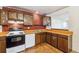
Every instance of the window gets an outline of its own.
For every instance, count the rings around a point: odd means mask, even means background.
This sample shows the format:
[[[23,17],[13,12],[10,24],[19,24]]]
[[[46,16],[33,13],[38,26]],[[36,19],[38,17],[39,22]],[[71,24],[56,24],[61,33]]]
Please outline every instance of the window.
[[[52,28],[64,29],[68,29],[68,25],[69,15],[67,14],[62,14],[64,15],[60,15],[52,18]]]

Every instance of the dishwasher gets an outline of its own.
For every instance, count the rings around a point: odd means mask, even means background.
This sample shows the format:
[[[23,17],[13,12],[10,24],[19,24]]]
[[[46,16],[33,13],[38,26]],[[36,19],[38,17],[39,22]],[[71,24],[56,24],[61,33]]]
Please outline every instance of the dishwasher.
[[[25,44],[26,48],[29,48],[35,46],[35,34],[26,34],[25,37]]]

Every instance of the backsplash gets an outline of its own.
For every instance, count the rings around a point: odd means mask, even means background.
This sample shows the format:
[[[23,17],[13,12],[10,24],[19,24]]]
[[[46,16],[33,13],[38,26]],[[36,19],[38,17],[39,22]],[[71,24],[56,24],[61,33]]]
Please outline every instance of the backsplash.
[[[24,30],[29,30],[40,29],[46,29],[46,26],[28,26],[20,24],[20,26],[19,24],[20,28],[22,28]],[[11,24],[7,25],[3,25],[2,30],[0,29],[2,31],[9,31],[10,25]]]
[[[43,26],[24,26],[24,30],[35,29],[45,29],[47,27]]]

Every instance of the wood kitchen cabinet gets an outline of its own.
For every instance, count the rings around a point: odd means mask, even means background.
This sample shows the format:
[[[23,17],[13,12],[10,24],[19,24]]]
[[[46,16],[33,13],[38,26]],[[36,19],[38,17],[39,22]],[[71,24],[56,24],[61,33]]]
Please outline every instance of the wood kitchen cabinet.
[[[58,39],[57,34],[51,34],[51,38],[50,42],[51,40],[51,45],[57,48],[57,43]]]
[[[36,33],[35,36],[35,45],[36,45],[40,44],[41,40],[41,38],[40,33]]]
[[[72,36],[67,36],[58,34],[50,33],[47,32],[46,37],[46,42],[52,46],[55,47],[64,52],[70,52],[72,49]]]
[[[29,15],[24,15],[24,25],[33,25],[33,16]]]
[[[7,21],[7,12],[3,10],[0,10],[0,24],[7,23],[6,19]]]
[[[17,12],[9,11],[8,14],[8,20],[17,20]]]
[[[44,33],[36,33],[35,36],[35,44],[37,45],[41,43],[44,43],[46,38],[46,34]]]
[[[67,36],[62,35],[58,35],[58,49],[59,49],[64,52],[70,52],[72,47],[71,45],[72,45],[71,41],[72,43],[71,38],[70,36],[70,38]]]
[[[0,53],[5,53],[6,51],[6,37],[0,37]]]
[[[46,37],[46,33],[42,32],[44,33],[40,33],[41,39],[41,43],[44,43],[46,40],[45,41]]]
[[[46,40],[47,43],[57,48],[57,37],[58,39],[57,34],[49,33],[47,33],[46,36],[47,39]]]
[[[46,42],[49,44],[51,44],[51,33],[46,33]]]
[[[17,13],[18,20],[23,21],[24,21],[24,18],[23,13],[18,12],[18,15]]]

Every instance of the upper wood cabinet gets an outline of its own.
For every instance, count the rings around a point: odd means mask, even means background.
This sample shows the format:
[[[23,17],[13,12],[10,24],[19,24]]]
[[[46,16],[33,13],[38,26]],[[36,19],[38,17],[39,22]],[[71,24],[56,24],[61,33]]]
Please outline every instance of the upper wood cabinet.
[[[8,12],[8,20],[17,20],[17,12]]]
[[[8,19],[7,16],[7,11],[1,10],[1,22],[0,20],[1,24],[7,24]]]
[[[15,9],[4,7],[2,11],[1,12],[1,16],[0,23],[3,23],[1,24],[5,23],[4,24],[7,23],[8,20],[14,20],[23,21],[24,23],[24,25],[36,25],[39,26],[37,25],[44,26],[42,25],[48,26],[46,25],[51,25],[51,18],[49,16],[39,15],[41,14],[32,13],[25,11],[17,9]]]
[[[24,15],[24,25],[33,25],[33,16],[29,15]]]
[[[43,19],[43,25],[46,26],[50,26],[51,24],[51,17],[47,16],[44,16]]]
[[[18,20],[24,20],[23,17],[23,13],[18,13],[17,16],[18,16]]]

